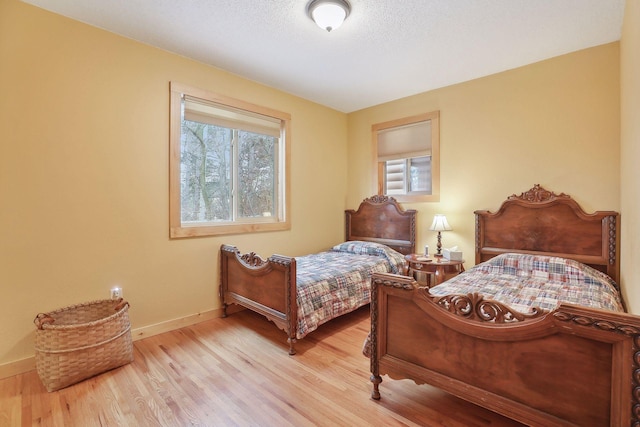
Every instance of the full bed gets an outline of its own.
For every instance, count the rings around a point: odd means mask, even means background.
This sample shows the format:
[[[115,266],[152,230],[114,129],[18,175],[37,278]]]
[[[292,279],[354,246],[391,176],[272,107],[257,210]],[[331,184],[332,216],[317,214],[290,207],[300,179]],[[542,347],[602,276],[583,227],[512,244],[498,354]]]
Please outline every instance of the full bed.
[[[402,210],[393,197],[373,196],[361,202],[358,210],[345,210],[345,241],[337,244],[327,251],[299,257],[272,255],[265,260],[253,252],[242,254],[236,246],[222,245],[220,252],[220,295],[224,317],[230,304],[236,304],[262,314],[287,334],[290,354],[295,354],[295,343],[322,324],[369,303],[371,298],[371,275],[376,272],[388,272],[405,274],[407,268],[403,255],[415,252],[416,224],[416,210]]]

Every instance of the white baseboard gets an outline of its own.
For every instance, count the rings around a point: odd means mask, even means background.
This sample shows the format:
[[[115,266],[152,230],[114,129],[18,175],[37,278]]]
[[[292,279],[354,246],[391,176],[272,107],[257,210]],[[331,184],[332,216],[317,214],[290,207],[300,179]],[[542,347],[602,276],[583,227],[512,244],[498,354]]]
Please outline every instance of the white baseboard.
[[[167,321],[139,328],[132,329],[132,339],[135,341],[188,326],[222,316],[222,309],[212,310]],[[27,372],[35,369],[35,356],[0,365],[0,379],[9,377]],[[232,313],[242,308],[235,305],[228,308],[228,313]]]

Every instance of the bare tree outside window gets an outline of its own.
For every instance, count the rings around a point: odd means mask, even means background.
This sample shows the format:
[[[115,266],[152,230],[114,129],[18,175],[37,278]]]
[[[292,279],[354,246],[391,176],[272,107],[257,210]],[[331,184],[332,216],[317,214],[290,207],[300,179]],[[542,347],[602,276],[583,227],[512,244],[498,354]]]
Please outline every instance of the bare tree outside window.
[[[218,220],[229,221],[231,217],[230,201],[231,197],[231,178],[230,173],[232,130],[187,120],[182,120],[181,168],[181,221],[214,221]]]
[[[287,229],[290,225],[286,212],[288,184],[285,161],[288,157],[288,149],[285,139],[290,120],[287,115],[233,100],[221,103],[218,96],[202,97],[201,91],[193,90],[201,96],[186,94],[176,89],[183,86],[172,84],[172,96],[171,169],[170,201],[171,237],[181,237],[269,230]]]
[[[271,217],[274,211],[274,189],[277,183],[276,178],[275,152],[276,144],[276,138],[249,132],[239,132],[239,177],[238,181],[239,187],[239,216],[245,218],[260,217]]]

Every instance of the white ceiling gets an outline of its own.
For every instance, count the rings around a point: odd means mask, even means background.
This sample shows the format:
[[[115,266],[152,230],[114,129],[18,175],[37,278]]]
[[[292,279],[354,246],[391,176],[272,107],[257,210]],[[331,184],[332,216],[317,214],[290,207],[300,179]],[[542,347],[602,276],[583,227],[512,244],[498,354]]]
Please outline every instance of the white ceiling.
[[[342,27],[329,33],[318,28],[306,15],[306,0],[23,0],[45,9],[228,71],[343,112],[349,112],[396,99],[503,71],[574,51],[620,40],[625,0],[349,0],[353,9]]]

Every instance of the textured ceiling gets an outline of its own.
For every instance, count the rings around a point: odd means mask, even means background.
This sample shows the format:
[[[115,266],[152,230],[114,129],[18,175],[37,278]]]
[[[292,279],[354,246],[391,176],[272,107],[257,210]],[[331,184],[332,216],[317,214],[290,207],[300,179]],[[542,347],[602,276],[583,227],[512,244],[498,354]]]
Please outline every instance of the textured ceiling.
[[[350,0],[352,11],[342,27],[329,33],[318,28],[306,15],[306,0],[23,0],[28,3],[89,24],[214,66],[343,112],[349,112],[385,102],[521,66],[574,51],[619,40],[624,9],[623,0]]]

